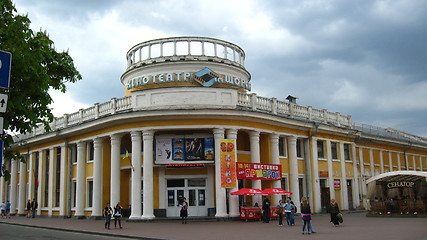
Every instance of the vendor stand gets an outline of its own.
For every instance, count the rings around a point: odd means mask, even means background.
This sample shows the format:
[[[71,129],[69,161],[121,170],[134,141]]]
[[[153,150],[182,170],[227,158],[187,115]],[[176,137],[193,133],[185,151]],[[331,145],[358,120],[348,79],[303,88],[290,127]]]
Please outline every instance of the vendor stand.
[[[262,215],[262,212],[260,207],[245,207],[241,206],[240,209],[240,219],[246,220],[246,221],[250,219],[260,220]],[[234,195],[240,195],[249,196],[262,195],[262,191],[258,189],[248,188],[243,188],[235,192],[232,192],[229,194]]]

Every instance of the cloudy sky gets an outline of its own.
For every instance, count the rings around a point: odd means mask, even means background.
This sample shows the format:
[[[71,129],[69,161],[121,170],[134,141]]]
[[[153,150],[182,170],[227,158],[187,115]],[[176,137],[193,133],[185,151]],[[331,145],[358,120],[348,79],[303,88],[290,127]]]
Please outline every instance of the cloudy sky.
[[[243,48],[246,54],[246,69],[251,73],[252,91],[261,96],[283,100],[289,95],[297,96],[299,104],[353,116],[353,121],[384,127],[391,127],[427,138],[427,2],[423,0],[362,0],[358,1],[324,0],[212,0],[75,0],[71,1],[49,0],[14,0],[19,13],[28,13],[33,30],[46,29],[58,50],[68,50],[83,78],[80,82],[70,85],[66,94],[52,92],[55,103],[53,107],[56,116],[107,101],[111,98],[124,96],[124,87],[119,80],[126,67],[125,53],[135,44],[156,38],[182,36],[204,36],[217,38],[232,42]]]

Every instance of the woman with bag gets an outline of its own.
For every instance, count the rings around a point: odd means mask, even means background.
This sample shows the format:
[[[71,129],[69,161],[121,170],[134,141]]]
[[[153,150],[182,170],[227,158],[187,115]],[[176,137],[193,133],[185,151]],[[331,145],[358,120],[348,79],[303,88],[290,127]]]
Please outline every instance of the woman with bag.
[[[279,200],[279,202],[276,208],[276,214],[278,214],[279,218],[278,216],[279,220],[279,226],[283,226],[282,222],[283,220],[283,209],[284,207],[282,203],[282,200]]]
[[[293,216],[292,212],[295,207],[292,203],[291,204],[289,199],[290,198],[288,198],[285,205],[284,206],[286,217],[286,219],[288,226],[292,226],[290,225],[294,224]]]
[[[303,222],[302,234],[310,234],[309,227],[311,219],[311,211],[310,206],[308,203],[307,199],[304,199],[302,204],[301,211]]]
[[[121,203],[117,203],[115,207],[114,208],[114,221],[115,219],[114,224],[116,229],[118,221],[120,229],[122,229],[121,221],[122,215],[122,209],[123,209],[121,205],[119,204]]]
[[[338,215],[340,212],[338,205],[335,200],[336,199],[332,198],[331,201],[329,208],[329,211],[331,219],[330,222],[332,222],[336,228],[339,224],[339,219]]]
[[[182,219],[182,224],[187,224],[188,210],[188,205],[186,201],[186,199],[184,196],[183,201],[179,206],[181,208],[180,212],[180,216]]]

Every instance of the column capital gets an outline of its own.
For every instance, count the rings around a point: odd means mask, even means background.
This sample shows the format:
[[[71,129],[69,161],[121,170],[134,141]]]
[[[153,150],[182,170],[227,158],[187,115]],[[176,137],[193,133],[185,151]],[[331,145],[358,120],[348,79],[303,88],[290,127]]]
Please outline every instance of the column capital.
[[[121,139],[123,135],[123,133],[115,133],[111,135],[110,136],[111,142],[116,141],[121,141]]]
[[[97,137],[93,139],[94,146],[97,145],[102,145],[104,138],[101,137]]]
[[[250,137],[259,137],[260,135],[260,131],[252,130],[248,132]]]
[[[155,131],[151,130],[144,130],[142,133],[143,138],[149,140],[153,140]]]
[[[225,129],[223,128],[214,128],[213,130],[213,134],[216,135],[224,135],[224,133]]]
[[[226,135],[228,139],[237,139],[237,134],[238,130],[236,129],[226,129]]]
[[[270,139],[270,141],[277,141],[278,143],[280,135],[277,133],[273,133],[269,135]]]
[[[86,141],[81,141],[83,140],[77,142],[77,147],[80,148],[85,148],[86,146]]]
[[[296,144],[297,138],[297,137],[293,135],[291,135],[287,137],[288,141],[291,142],[295,142]]]

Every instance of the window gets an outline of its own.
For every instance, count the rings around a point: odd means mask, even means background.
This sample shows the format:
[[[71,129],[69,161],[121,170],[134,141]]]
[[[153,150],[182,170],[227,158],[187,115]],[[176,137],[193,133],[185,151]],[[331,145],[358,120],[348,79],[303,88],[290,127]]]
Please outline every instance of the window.
[[[61,171],[60,167],[61,163],[61,148],[59,147],[57,148],[56,149],[56,159],[55,178],[55,198],[54,203],[55,201],[55,207],[59,207],[60,197],[60,181]]]
[[[94,145],[93,141],[89,142],[87,145],[88,153],[88,157],[87,162],[90,162],[94,161]]]
[[[72,185],[72,207],[75,208],[76,206],[76,182],[77,181],[73,180]]]
[[[285,177],[286,178],[282,178],[281,183],[281,187],[282,189],[287,191],[288,190],[287,185],[287,178]],[[287,195],[282,195],[282,202],[285,202],[287,198]]]
[[[323,141],[319,141],[318,139],[317,144],[318,158],[325,158],[324,143]]]
[[[302,139],[297,139],[296,144],[297,157],[300,158],[304,157],[303,156],[303,144]]]
[[[86,206],[89,208],[91,208],[93,205],[93,179],[88,179],[87,182],[87,189],[86,187],[87,191],[86,195],[87,197],[87,202]]]
[[[49,150],[45,150],[45,161],[44,178],[44,194],[43,205],[44,207],[48,207],[48,201],[49,183],[48,185],[49,179],[49,167],[50,169],[49,162],[49,158],[50,152]]]
[[[338,159],[338,152],[337,143],[335,142],[331,142],[331,147],[332,159]]]
[[[77,145],[73,145],[70,149],[71,153],[72,163],[75,164],[77,163]]]
[[[184,187],[185,185],[185,179],[168,179],[167,182],[167,187]]]
[[[304,195],[304,179],[302,178],[298,178],[299,192],[299,196],[301,200]]]
[[[287,153],[286,150],[287,150],[286,146],[286,142],[285,138],[281,137],[279,137],[279,156],[286,157]]]
[[[351,160],[350,153],[350,144],[344,144],[344,156],[346,161],[350,161]]]

